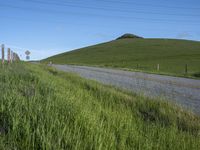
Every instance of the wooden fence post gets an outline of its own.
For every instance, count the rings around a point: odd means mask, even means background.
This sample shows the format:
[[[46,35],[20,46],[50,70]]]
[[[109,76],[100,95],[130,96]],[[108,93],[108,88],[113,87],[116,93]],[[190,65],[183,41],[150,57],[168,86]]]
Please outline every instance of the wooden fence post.
[[[188,72],[188,64],[185,64],[185,74],[189,73]]]
[[[4,54],[5,56],[4,51],[4,44],[2,44],[1,48],[2,46],[2,65],[4,65]]]
[[[13,51],[11,49],[10,60],[11,64],[13,61]]]
[[[11,51],[9,47],[8,50],[7,57],[8,65],[10,62],[10,53]]]
[[[161,70],[160,69],[160,65],[158,63],[157,65],[157,71]]]
[[[13,52],[13,62],[15,62],[15,52]]]
[[[17,53],[13,52],[13,62],[16,61],[20,60],[20,58]]]
[[[137,64],[137,69],[139,69],[139,64]]]

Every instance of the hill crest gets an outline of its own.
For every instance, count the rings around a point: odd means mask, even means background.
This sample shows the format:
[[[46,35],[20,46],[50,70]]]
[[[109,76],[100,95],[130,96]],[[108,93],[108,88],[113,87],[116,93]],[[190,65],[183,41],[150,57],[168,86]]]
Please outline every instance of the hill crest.
[[[142,39],[144,38],[133,34],[127,33],[117,38],[116,40],[125,39],[136,39],[141,38]]]

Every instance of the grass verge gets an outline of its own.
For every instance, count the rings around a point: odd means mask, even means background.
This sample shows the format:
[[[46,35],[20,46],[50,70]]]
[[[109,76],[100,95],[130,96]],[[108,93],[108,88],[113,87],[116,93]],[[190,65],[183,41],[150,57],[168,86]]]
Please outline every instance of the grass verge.
[[[153,100],[118,90],[108,86],[105,86],[96,82],[87,80],[72,74],[60,72],[48,67],[30,64],[15,64],[11,66],[0,68],[0,145],[0,149],[94,149],[143,149],[196,149],[200,149],[200,118],[193,114],[185,111],[178,107],[162,101],[157,100]]]

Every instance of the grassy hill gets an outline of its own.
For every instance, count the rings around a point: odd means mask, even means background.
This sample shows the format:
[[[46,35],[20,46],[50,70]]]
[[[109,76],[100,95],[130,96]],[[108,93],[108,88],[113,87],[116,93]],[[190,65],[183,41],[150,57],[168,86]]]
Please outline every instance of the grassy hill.
[[[200,76],[200,42],[183,40],[167,39],[154,39],[132,38],[122,38],[109,42],[72,51],[61,54],[45,59],[46,62],[51,61],[54,63],[63,64],[69,64],[88,65],[109,67],[122,68],[127,68],[131,70],[135,70],[167,74],[178,75],[185,76],[185,65],[188,64],[188,72],[187,76]],[[160,66],[160,70],[157,72],[157,64],[161,65]]]
[[[174,105],[157,100],[152,100],[140,96],[117,90],[111,87],[102,85],[96,82],[84,79],[72,74],[60,72],[48,67],[30,64],[14,64],[10,66],[0,67],[0,150],[17,149],[26,149],[30,150],[35,149],[45,150],[49,149],[90,150],[106,150],[117,149],[121,150],[138,149],[146,150],[155,149],[166,150],[170,149],[177,150],[200,150],[200,118]]]

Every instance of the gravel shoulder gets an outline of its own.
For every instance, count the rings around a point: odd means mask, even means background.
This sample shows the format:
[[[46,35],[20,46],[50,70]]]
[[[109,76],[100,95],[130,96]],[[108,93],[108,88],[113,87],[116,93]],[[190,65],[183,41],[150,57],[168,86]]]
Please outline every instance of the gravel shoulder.
[[[195,113],[200,115],[200,80],[191,79],[175,77],[160,75],[150,74],[138,72],[132,72],[112,69],[108,69],[95,67],[77,66],[71,65],[52,65],[57,69],[63,71],[76,73],[85,78],[95,80],[100,82],[104,84],[112,85],[116,87],[128,90],[137,93],[152,97],[162,97],[163,100],[168,100],[180,105],[194,112]]]

